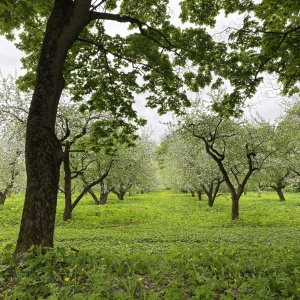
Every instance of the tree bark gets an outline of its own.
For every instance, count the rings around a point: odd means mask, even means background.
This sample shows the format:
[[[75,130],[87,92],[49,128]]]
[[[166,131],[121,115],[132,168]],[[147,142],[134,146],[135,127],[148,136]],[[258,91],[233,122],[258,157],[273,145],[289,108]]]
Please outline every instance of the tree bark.
[[[202,199],[202,191],[201,190],[197,190],[198,200],[201,201]]]
[[[109,193],[110,192],[101,192],[100,197],[100,203],[101,205],[105,205],[107,202],[108,197]]]
[[[281,186],[271,186],[277,193],[280,201],[284,201],[286,200]]]
[[[232,220],[235,220],[239,218],[239,197],[236,195],[232,195]]]
[[[4,205],[5,203],[6,197],[7,197],[5,193],[0,191],[0,205]]]
[[[43,247],[53,247],[55,220],[60,167],[63,157],[61,144],[55,134],[55,124],[58,104],[64,87],[63,66],[68,51],[84,27],[88,24],[90,17],[89,8],[91,2],[86,0],[70,1],[56,0],[51,15],[48,20],[38,65],[35,87],[29,112],[27,123],[25,155],[27,178],[26,196],[18,239],[14,255],[18,258],[33,245]]]
[[[92,197],[96,205],[99,205],[100,203],[100,202],[97,197],[93,190],[91,189],[89,189],[88,192]]]
[[[67,141],[65,145],[64,158],[64,187],[65,201],[65,205],[63,219],[65,221],[70,219],[71,218],[72,208],[72,187],[71,183],[72,181],[71,177],[70,160],[70,150],[71,144]]]

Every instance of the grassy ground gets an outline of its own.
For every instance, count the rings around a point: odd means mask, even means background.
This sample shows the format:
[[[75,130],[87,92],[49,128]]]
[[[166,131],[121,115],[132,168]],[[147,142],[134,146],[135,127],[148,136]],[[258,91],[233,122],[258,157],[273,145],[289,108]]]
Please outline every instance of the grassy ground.
[[[96,206],[90,198],[83,199],[76,209],[70,222],[62,222],[63,201],[60,197],[57,216],[56,237],[56,248],[43,255],[29,252],[18,265],[9,260],[16,240],[22,207],[21,196],[13,196],[0,210],[0,299],[155,299],[300,299],[300,194],[286,194],[287,202],[278,202],[276,194],[266,192],[259,200],[253,192],[240,199],[240,220],[231,221],[230,216],[231,207],[229,197],[217,198],[214,208],[209,208],[205,200],[199,201],[189,195],[175,194],[168,192],[158,192],[127,197],[122,202],[111,196],[106,206]]]

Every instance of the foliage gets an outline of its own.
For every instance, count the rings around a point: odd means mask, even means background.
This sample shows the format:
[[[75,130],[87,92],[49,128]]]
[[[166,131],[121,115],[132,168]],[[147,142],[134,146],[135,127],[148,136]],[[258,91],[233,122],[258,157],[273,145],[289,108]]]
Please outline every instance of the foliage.
[[[296,299],[300,297],[299,243],[299,194],[287,194],[288,202],[278,202],[274,193],[264,193],[259,200],[252,192],[242,198],[244,218],[231,222],[229,214],[230,201],[226,197],[220,197],[215,207],[210,208],[204,203],[197,201],[189,195],[177,194],[170,192],[157,192],[129,197],[126,202],[119,202],[112,194],[107,206],[95,206],[91,198],[86,197],[71,222],[65,223],[58,217],[56,239],[58,247],[42,255],[36,248],[28,252],[19,263],[11,261],[12,245],[16,238],[23,196],[14,196],[7,204],[6,209],[0,207],[0,212],[5,230],[1,231],[0,280],[0,299],[127,299]],[[63,215],[63,198],[59,197],[58,215]]]
[[[286,94],[299,93],[299,41],[298,37],[300,28],[298,15],[300,8],[299,3],[292,0],[284,1],[279,0],[245,1],[232,0],[228,1],[190,0],[184,0],[180,2],[182,10],[181,17],[184,22],[189,22],[200,28],[206,26],[215,27],[217,19],[224,13],[230,23],[223,33],[226,53],[215,59],[221,61],[214,70],[216,75],[220,77],[218,82],[222,85],[227,79],[233,87],[233,91],[225,96],[222,101],[214,104],[214,109],[220,113],[226,115],[240,114],[241,110],[240,104],[255,94],[266,73],[274,74],[280,83],[282,92]]]

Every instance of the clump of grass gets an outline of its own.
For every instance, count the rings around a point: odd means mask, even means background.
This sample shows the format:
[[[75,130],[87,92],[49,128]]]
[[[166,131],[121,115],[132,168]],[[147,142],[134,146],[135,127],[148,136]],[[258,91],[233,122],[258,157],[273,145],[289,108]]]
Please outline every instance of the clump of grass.
[[[1,250],[0,261],[0,299],[300,299],[300,249],[299,240],[300,236],[299,201],[295,194],[287,194],[287,202],[278,202],[275,194],[269,193],[259,199],[250,193],[241,199],[241,220],[230,221],[230,201],[228,197],[218,198],[213,208],[208,208],[206,201],[199,201],[189,195],[175,194],[166,191],[128,197],[123,202],[111,197],[106,206],[96,206],[89,197],[84,199],[74,212],[73,219],[68,222],[62,222],[63,200],[59,200],[56,235],[56,247],[43,254],[36,249],[28,252],[18,265],[10,259],[17,234],[22,204],[21,199],[10,199],[0,210],[5,230],[0,235]]]

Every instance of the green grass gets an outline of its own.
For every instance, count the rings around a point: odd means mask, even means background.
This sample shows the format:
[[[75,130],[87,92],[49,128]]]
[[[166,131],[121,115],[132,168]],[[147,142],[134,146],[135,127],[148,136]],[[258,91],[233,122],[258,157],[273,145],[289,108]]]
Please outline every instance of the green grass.
[[[74,211],[72,221],[62,222],[63,206],[63,199],[59,196],[55,240],[56,248],[43,255],[30,251],[18,265],[10,259],[16,241],[22,208],[22,195],[13,195],[0,210],[1,229],[0,234],[0,299],[173,299],[300,299],[300,194],[286,194],[287,201],[279,202],[275,193],[265,193],[258,199],[255,193],[249,193],[240,200],[240,220],[231,221],[231,202],[229,196],[218,198],[213,208],[209,208],[205,199],[201,202],[187,194],[177,194],[167,191],[127,197],[121,202],[112,195],[106,206],[96,206],[90,197],[84,198]]]

